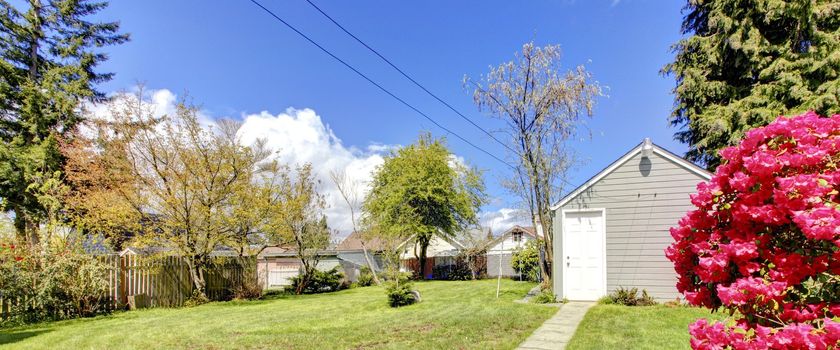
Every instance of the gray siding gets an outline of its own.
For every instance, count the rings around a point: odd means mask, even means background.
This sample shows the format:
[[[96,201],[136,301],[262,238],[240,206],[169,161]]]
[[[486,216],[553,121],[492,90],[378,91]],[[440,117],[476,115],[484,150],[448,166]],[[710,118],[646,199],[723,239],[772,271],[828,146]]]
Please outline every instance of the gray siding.
[[[606,209],[606,268],[608,293],[619,287],[635,287],[646,290],[658,300],[674,299],[679,296],[675,286],[676,278],[672,263],[665,257],[664,250],[672,241],[669,231],[692,207],[689,196],[696,191],[696,184],[706,179],[655,152],[650,157],[650,162],[644,161],[639,153],[622,165],[554,212],[554,225],[555,237],[554,253],[556,261],[562,261],[562,232],[561,209]],[[555,292],[562,298],[562,272],[560,264],[555,264],[554,271]]]
[[[511,277],[518,276],[518,273],[513,269],[511,264],[512,260],[512,254],[486,254],[487,273],[488,277],[495,277],[499,276],[499,265],[501,259],[501,276],[506,277]]]

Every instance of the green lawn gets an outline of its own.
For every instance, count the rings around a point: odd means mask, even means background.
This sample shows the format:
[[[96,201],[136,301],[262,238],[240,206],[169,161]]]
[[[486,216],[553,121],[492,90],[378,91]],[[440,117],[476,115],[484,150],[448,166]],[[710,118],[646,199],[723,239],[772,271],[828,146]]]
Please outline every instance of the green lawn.
[[[169,348],[214,349],[246,348],[305,349],[510,349],[515,347],[545,320],[557,311],[552,307],[515,303],[535,284],[503,280],[501,299],[495,299],[495,279],[472,282],[426,282],[414,284],[422,293],[423,303],[397,309],[388,308],[383,290],[377,287],[358,288],[329,294],[284,297],[274,300],[239,302],[213,303],[193,308],[171,309],[153,309],[120,313],[96,318],[64,321],[0,330],[0,348],[23,349],[58,348],[94,349]]]
[[[615,305],[597,305],[590,309],[584,318],[570,342],[568,348],[572,350],[581,349],[689,349],[688,325],[699,318],[721,319],[724,315],[719,313],[711,314],[708,310],[699,308],[655,306],[647,307],[631,307]]]

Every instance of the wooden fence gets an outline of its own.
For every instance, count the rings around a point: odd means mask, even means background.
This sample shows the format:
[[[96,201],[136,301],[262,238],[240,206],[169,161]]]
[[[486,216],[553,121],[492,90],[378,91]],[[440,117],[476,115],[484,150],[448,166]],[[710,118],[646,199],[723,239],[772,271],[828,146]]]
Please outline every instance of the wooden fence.
[[[188,266],[184,259],[174,256],[152,258],[135,255],[126,255],[117,259],[120,266],[116,266],[116,258],[112,270],[110,283],[112,300],[119,305],[127,305],[129,295],[145,295],[148,299],[151,307],[175,307],[182,306],[187,299],[193,294],[194,287]],[[241,285],[245,278],[256,278],[256,259],[252,257],[215,257],[212,265],[205,271],[206,293],[211,300],[225,300],[230,298],[235,287]]]
[[[106,278],[109,286],[107,301],[103,306],[110,311],[127,307],[130,296],[140,296],[146,307],[181,307],[192,295],[194,288],[187,263],[182,258],[174,256],[160,257],[150,257],[135,255],[109,255],[98,258],[108,266]],[[256,279],[256,259],[252,257],[215,257],[210,267],[205,271],[206,293],[210,300],[226,300],[232,297],[234,289],[250,277]],[[11,305],[23,301],[3,299],[0,294],[0,318],[10,317]]]

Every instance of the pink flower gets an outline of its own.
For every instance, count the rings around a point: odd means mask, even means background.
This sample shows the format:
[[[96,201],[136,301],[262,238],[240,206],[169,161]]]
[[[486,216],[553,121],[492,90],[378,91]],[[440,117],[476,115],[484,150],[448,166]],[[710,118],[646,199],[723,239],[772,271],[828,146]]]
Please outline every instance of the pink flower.
[[[840,114],[825,118],[810,112],[796,117],[779,117],[769,125],[748,131],[740,144],[719,151],[724,163],[717,168],[710,181],[699,184],[690,201],[698,208],[687,213],[671,231],[674,242],[664,251],[678,275],[677,288],[691,304],[737,312],[734,325],[699,320],[690,326],[691,346],[696,349],[840,349],[840,324],[831,317],[840,318],[840,303],[828,297],[821,285],[840,278],[840,171],[836,163],[840,162]]]

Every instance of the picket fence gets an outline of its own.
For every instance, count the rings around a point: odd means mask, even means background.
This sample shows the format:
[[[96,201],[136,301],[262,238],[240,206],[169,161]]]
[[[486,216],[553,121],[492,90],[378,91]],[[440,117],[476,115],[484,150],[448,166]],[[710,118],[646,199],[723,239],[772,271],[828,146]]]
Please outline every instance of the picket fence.
[[[102,307],[110,311],[127,308],[130,296],[135,296],[135,300],[143,300],[144,307],[181,307],[192,295],[194,288],[187,263],[183,258],[175,256],[155,257],[128,254],[123,256],[113,255],[102,256],[98,258],[109,267],[106,272],[109,289],[107,299]],[[243,284],[245,279],[256,278],[256,259],[252,257],[215,257],[210,267],[205,271],[206,293],[210,300],[226,300],[232,297],[234,288]],[[9,318],[12,304],[21,301],[5,300],[0,295],[0,318]]]

